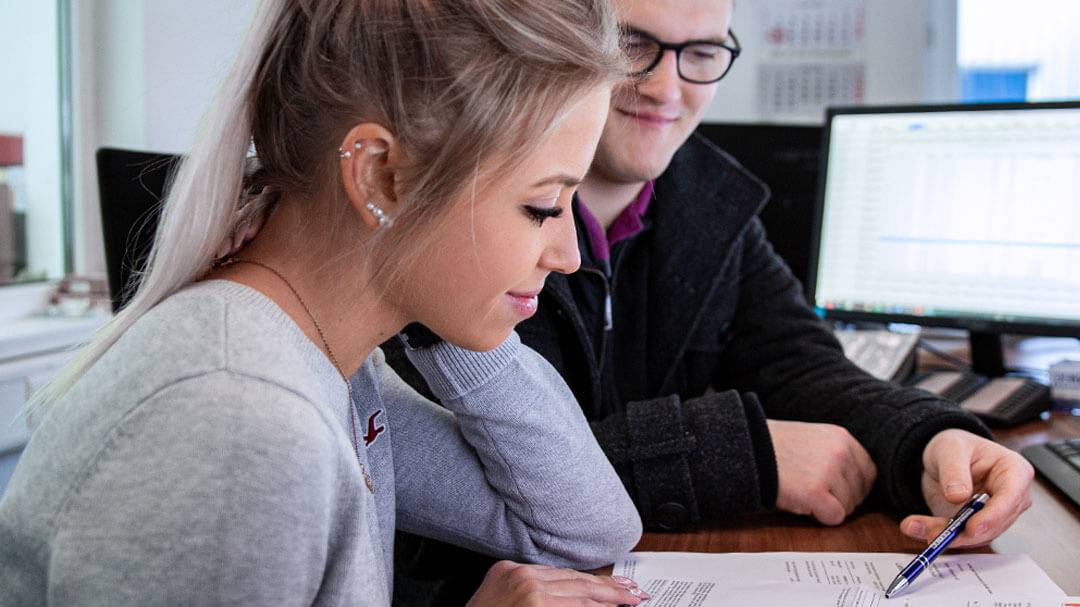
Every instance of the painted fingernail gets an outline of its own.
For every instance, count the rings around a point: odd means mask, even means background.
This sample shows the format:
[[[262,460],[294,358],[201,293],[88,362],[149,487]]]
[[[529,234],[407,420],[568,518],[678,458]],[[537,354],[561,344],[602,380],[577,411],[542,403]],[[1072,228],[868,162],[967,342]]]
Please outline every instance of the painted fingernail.
[[[626,589],[630,594],[636,597],[644,600],[648,600],[652,598],[648,593],[641,589],[636,587]]]
[[[636,587],[638,584],[631,579],[623,576],[615,575],[611,578],[618,584],[627,587]]]
[[[923,524],[919,522],[914,522],[909,525],[909,534],[913,536],[919,537],[923,537],[925,533],[925,528]]]

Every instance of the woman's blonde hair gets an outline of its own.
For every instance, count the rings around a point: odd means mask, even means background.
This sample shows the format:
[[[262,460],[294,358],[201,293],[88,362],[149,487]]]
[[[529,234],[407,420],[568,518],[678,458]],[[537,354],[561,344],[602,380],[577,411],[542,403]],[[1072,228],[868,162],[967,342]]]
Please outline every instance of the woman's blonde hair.
[[[169,187],[147,266],[130,301],[51,383],[33,397],[30,407],[48,404],[62,396],[138,318],[207,271],[218,247],[236,227],[238,208],[252,192],[327,194],[324,183],[337,183],[337,147],[351,126],[365,121],[381,124],[395,135],[407,161],[398,171],[399,215],[384,237],[385,246],[402,251],[474,183],[480,172],[505,173],[541,142],[567,110],[568,103],[590,88],[616,80],[626,72],[610,0],[270,0],[262,3],[226,79],[202,121],[193,146]],[[246,170],[253,145],[257,170]]]

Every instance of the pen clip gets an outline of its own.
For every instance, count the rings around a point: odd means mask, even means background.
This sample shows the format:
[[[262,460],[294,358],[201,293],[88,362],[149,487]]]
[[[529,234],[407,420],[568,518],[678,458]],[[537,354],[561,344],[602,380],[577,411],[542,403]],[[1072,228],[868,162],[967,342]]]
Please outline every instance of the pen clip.
[[[968,517],[972,516],[982,508],[989,499],[989,495],[984,492],[973,495],[961,508],[954,516],[949,519],[949,525],[966,516]],[[967,514],[970,509],[971,514]]]

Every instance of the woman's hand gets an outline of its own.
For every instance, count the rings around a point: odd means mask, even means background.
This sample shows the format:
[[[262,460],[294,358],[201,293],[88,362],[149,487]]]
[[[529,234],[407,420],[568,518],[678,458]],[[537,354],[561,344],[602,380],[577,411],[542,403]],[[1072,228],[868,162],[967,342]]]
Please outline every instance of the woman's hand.
[[[513,605],[526,607],[549,606],[571,607],[586,606],[592,607],[610,605],[638,605],[651,597],[637,586],[632,580],[621,576],[596,576],[571,570],[538,565],[525,565],[507,561],[499,561],[489,570],[482,584],[468,603],[468,607],[480,607]]]

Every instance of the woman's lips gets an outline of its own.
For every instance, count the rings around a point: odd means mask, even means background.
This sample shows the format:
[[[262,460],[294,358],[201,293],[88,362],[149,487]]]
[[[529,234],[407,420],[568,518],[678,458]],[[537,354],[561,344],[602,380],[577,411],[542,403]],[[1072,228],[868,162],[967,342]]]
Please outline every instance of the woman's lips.
[[[616,111],[625,116],[636,121],[643,125],[658,128],[663,128],[675,122],[677,118],[662,115],[648,112],[636,112],[631,110],[617,109]]]
[[[524,318],[528,318],[536,313],[538,306],[538,298],[539,290],[520,293],[507,293],[508,298],[511,306],[516,313]]]

